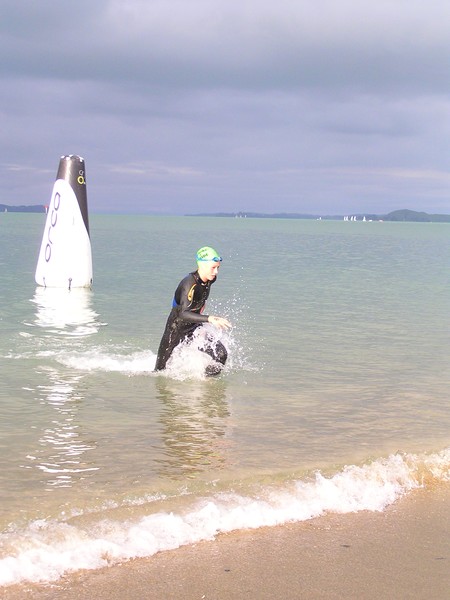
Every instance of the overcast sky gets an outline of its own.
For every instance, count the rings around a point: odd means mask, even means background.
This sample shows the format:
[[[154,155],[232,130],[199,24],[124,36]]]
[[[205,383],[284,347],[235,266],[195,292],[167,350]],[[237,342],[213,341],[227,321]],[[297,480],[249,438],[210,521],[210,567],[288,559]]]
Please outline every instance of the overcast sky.
[[[80,154],[86,161],[88,204],[91,212],[136,212],[174,214],[226,211],[294,212],[324,214],[383,213],[402,208],[450,214],[450,3],[446,0],[80,0],[70,3],[62,0],[0,0],[0,48],[1,204],[48,204],[61,154]]]

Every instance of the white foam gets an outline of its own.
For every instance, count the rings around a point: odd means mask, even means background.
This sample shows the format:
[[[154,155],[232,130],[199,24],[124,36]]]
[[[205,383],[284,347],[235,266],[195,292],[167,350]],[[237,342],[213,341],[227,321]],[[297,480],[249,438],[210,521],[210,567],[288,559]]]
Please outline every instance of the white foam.
[[[90,372],[95,371],[116,372],[134,375],[153,373],[156,361],[156,355],[150,351],[140,351],[128,354],[113,351],[105,347],[97,347],[89,350],[55,353],[57,361],[66,366],[77,370]],[[214,341],[219,340],[229,347],[228,335],[210,326],[198,330],[194,336],[194,341],[187,343],[183,343],[176,347],[167,365],[167,369],[157,374],[177,380],[198,379],[205,379],[205,367],[213,361],[205,352],[201,352],[198,348],[205,333],[209,335]]]
[[[108,347],[97,347],[87,350],[66,352],[51,352],[59,363],[78,370],[91,372],[95,371],[116,372],[134,375],[153,373],[156,361],[156,354],[149,350],[145,351],[139,351],[129,354],[111,351]],[[194,335],[194,341],[187,343],[183,343],[176,347],[164,371],[157,374],[171,378],[181,380],[205,378],[205,368],[212,360],[208,355],[198,349],[205,334],[209,335],[213,342],[219,340],[229,348],[230,343],[226,333],[222,332],[211,326],[199,328]]]
[[[40,318],[39,324],[52,327],[46,332],[57,335],[51,348],[47,337],[41,344],[37,352],[35,348],[8,358],[51,357],[63,365],[80,371],[91,372],[95,371],[114,372],[130,375],[153,374],[157,355],[150,350],[129,352],[129,343],[114,347],[103,346],[85,347],[81,341],[74,349],[73,344],[69,350],[66,344],[61,343],[61,335],[82,336],[98,331],[99,326],[106,324],[95,321],[95,313],[91,323],[72,321],[69,328],[67,318],[62,318],[58,321]],[[245,357],[244,350],[238,343],[233,333],[221,331],[208,323],[196,329],[192,341],[180,344],[174,351],[168,362],[166,369],[158,374],[170,378],[184,381],[189,379],[200,380],[205,379],[205,367],[213,361],[206,353],[199,350],[203,343],[206,334],[213,343],[220,341],[228,350],[228,359],[224,372],[229,372],[234,369],[254,370]],[[23,332],[22,337],[36,338],[33,334]],[[67,290],[50,290],[54,293],[67,293]],[[87,292],[80,289],[78,293]]]
[[[151,556],[157,552],[204,540],[212,540],[218,533],[248,528],[254,528],[310,519],[328,512],[345,513],[363,510],[380,511],[409,491],[424,485],[429,481],[450,481],[450,447],[440,453],[429,455],[394,455],[363,466],[350,465],[329,478],[318,472],[312,479],[289,482],[280,487],[273,486],[261,488],[253,495],[241,495],[234,493],[220,493],[197,501],[178,514],[163,512],[148,515],[134,521],[121,522],[104,519],[84,529],[65,522],[35,521],[25,531],[5,533],[1,535],[0,586],[26,581],[47,581],[56,580],[65,573],[81,569],[94,569],[132,558]]]
[[[205,379],[205,367],[211,362],[211,358],[203,352],[199,351],[196,347],[182,344],[173,350],[174,351],[166,366],[166,368],[161,374],[167,377],[183,381],[190,379]]]
[[[136,375],[148,373],[154,370],[156,359],[156,355],[149,351],[141,351],[130,354],[111,353],[98,348],[83,352],[74,352],[67,354],[66,353],[57,357],[58,362],[66,366],[83,371],[96,371],[117,372]]]
[[[192,338],[187,342],[179,344],[173,352],[166,366],[165,371],[159,373],[170,378],[179,380],[196,379],[205,379],[205,370],[207,366],[213,362],[212,358],[200,349],[204,346],[206,336],[208,339],[208,343],[213,346],[217,341],[224,345],[228,353],[228,359],[223,372],[227,373],[235,369],[244,370],[255,370],[245,357],[244,349],[239,344],[233,331],[227,331],[221,330],[208,323],[207,323],[196,329]]]

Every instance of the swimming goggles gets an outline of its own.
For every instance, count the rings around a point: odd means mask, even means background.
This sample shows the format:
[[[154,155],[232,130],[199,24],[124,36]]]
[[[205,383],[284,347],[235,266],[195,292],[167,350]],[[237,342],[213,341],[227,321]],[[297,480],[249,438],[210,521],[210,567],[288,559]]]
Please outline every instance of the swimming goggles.
[[[201,262],[207,262],[211,261],[216,262],[222,262],[222,257],[216,256],[212,258],[198,258],[197,260]]]

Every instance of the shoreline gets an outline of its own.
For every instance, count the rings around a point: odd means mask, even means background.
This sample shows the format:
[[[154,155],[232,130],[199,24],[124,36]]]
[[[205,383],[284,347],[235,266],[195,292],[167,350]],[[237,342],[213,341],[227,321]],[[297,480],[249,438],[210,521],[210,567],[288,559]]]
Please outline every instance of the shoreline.
[[[381,513],[364,511],[347,514],[329,514],[308,521],[220,535],[217,539],[159,553],[153,556],[94,571],[80,571],[51,584],[26,584],[0,588],[1,600],[87,600],[93,598],[97,600],[173,600],[178,599],[229,600],[240,598],[267,600],[276,598],[309,600],[350,598],[367,600],[385,598],[392,600],[441,600],[449,595],[450,587],[450,485],[441,482],[428,489],[417,490],[400,499]]]

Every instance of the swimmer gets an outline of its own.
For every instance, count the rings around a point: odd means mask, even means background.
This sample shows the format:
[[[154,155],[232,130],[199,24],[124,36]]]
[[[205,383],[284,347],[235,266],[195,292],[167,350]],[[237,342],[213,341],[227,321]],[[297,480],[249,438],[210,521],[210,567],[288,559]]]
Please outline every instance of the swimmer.
[[[226,330],[231,327],[231,323],[225,318],[217,316],[203,314],[206,302],[209,296],[211,286],[216,280],[222,259],[213,248],[206,246],[199,249],[196,256],[197,264],[197,270],[188,274],[179,284],[175,292],[172,306],[160,344],[155,367],[155,371],[164,370],[168,361],[174,350],[181,342],[192,339],[194,331],[204,323],[208,322],[221,329]],[[216,375],[220,373],[227,360],[227,350],[221,342],[207,338],[204,347],[200,349],[212,357],[214,362],[206,368],[206,375]]]

